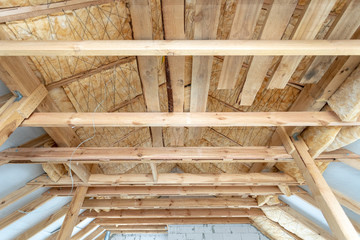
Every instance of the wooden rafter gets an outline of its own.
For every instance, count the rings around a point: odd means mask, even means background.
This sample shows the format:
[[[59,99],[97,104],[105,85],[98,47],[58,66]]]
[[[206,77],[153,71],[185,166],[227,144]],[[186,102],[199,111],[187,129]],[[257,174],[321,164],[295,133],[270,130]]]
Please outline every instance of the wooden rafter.
[[[6,207],[15,202],[21,198],[39,189],[42,186],[35,186],[25,185],[24,187],[17,189],[19,190],[14,191],[0,200],[0,210]]]
[[[98,225],[95,224],[91,222],[86,226],[73,236],[72,235],[71,240],[78,240],[82,239],[85,235],[92,231],[94,231],[97,227],[98,229]]]
[[[333,112],[239,112],[205,112],[201,113],[191,112],[192,113],[185,112],[163,113],[143,112],[139,113],[125,112],[121,113],[117,112],[115,113],[35,113],[29,118],[24,121],[20,126],[29,127],[90,127],[94,124],[98,127],[142,127],[146,126],[155,127],[233,127],[285,126],[298,126],[302,127],[307,126],[360,126],[360,118],[353,121],[343,121]]]
[[[97,235],[98,236],[105,231],[105,229],[101,227],[99,227],[83,239],[86,240],[92,240],[96,239]]]

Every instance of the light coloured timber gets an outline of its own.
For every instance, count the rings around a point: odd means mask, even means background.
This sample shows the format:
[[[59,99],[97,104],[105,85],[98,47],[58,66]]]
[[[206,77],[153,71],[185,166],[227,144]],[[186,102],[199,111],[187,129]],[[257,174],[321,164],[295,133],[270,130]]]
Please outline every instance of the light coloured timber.
[[[76,177],[71,178],[66,176],[61,177],[57,182],[53,182],[44,175],[39,177],[34,181],[29,182],[30,185],[57,186],[71,186],[72,184],[75,186],[96,186],[111,185],[113,186],[133,184],[138,185],[226,185],[249,186],[269,186],[283,184],[287,184],[293,186],[300,184],[295,179],[288,175],[283,173],[252,173],[230,174],[223,173],[221,174],[198,174],[176,173],[163,173],[158,175],[158,182],[153,182],[152,174],[124,174],[116,175],[92,174],[89,179],[88,183],[83,183]]]
[[[0,230],[1,230],[18,220],[23,217],[28,213],[35,211],[37,208],[41,206],[48,201],[54,198],[56,196],[47,195],[43,195],[22,207],[16,211],[15,211],[8,215],[0,219]]]
[[[11,41],[2,40],[0,43],[0,56],[105,56],[204,56],[212,56],[216,55],[223,56],[293,56],[304,55],[327,56],[343,56],[347,55],[351,56],[360,55],[360,40],[94,40],[72,41],[63,41],[59,40],[43,41],[39,40],[35,41]],[[202,65],[195,65],[199,67]]]
[[[42,186],[35,186],[25,185],[25,186],[20,188],[17,190],[12,192],[8,195],[0,199],[0,210],[8,206],[17,201],[23,197],[39,189]]]
[[[360,204],[358,201],[354,200],[337,190],[333,188],[332,189],[332,190],[334,194],[338,200],[340,204],[354,212],[360,215]]]
[[[9,8],[5,9],[1,9],[0,14],[0,23],[8,22],[12,21],[25,20],[25,19],[45,15],[82,8],[85,8],[91,6],[109,3],[112,3],[117,0],[68,0],[64,2],[50,3],[39,5],[29,6],[23,7]]]
[[[170,40],[178,40],[185,39],[185,2],[182,0],[163,0],[162,3],[162,11],[165,39]],[[180,56],[178,57],[167,57],[168,67],[170,78],[171,89],[173,110],[175,112],[184,112],[184,90],[185,68],[185,56]],[[170,141],[170,146],[184,146],[184,128],[171,128]]]
[[[249,218],[158,218],[154,219],[148,218],[141,218],[137,219],[135,218],[131,219],[121,218],[118,219],[114,218],[112,219],[95,219],[94,222],[105,228],[108,225],[117,225],[121,226],[128,225],[139,225],[137,226],[144,225],[179,225],[200,224],[249,224],[250,222]]]
[[[4,143],[15,129],[21,124],[24,119],[28,118],[33,111],[37,108],[44,99],[48,93],[44,85],[40,84],[28,97],[24,97],[17,101],[12,102],[0,115],[0,146]]]
[[[254,195],[278,195],[282,193],[277,186],[119,186],[117,187],[89,187],[86,196],[87,197],[109,196],[110,197],[133,196],[205,196],[231,196]],[[70,196],[75,193],[68,187],[63,187],[61,188],[53,188],[44,194],[59,196]],[[300,195],[306,194],[306,192],[300,188],[295,186],[289,186],[292,193]],[[83,206],[83,207],[87,206],[87,200],[85,200]]]
[[[106,235],[106,232],[104,232],[99,236],[94,240],[104,240]]]
[[[81,239],[90,232],[95,230],[99,226],[95,224],[91,222],[86,226],[73,236],[72,235],[71,240],[79,240]]]
[[[354,121],[343,121],[333,112],[327,112],[189,112],[176,112],[168,113],[160,112],[156,113],[144,112],[134,112],[94,113],[35,113],[29,118],[23,121],[21,126],[28,127],[92,127],[94,123],[98,127],[142,127],[146,126],[155,127],[244,127],[275,126],[299,126],[303,127],[308,126],[360,126],[360,117]]]
[[[298,140],[291,139],[296,149],[296,150],[292,155],[295,161],[301,172],[302,172],[306,182],[314,196],[315,199],[318,204],[334,235],[339,239],[359,239],[357,233],[341,207],[335,196],[332,192],[315,163],[313,159],[310,155],[306,145],[301,138]]]
[[[133,225],[129,225],[119,226],[113,225],[115,226],[106,226],[106,230],[113,231],[135,231],[133,232],[140,231],[167,231],[167,225],[139,225],[141,226]]]
[[[360,0],[351,0],[346,9],[343,13],[339,21],[338,21],[328,37],[329,40],[335,40],[350,39],[357,30],[360,25],[360,15],[358,14],[360,10]],[[325,56],[323,57],[316,57],[313,61],[303,77],[300,82],[300,83],[304,84],[308,84],[317,83],[328,69],[336,57],[332,56]]]
[[[270,10],[265,24],[262,31],[260,38],[262,40],[277,40],[281,39],[296,6],[298,1],[292,0],[274,0]],[[245,106],[249,106],[253,103],[266,75],[267,72],[271,66],[273,60],[273,56],[264,56],[260,57],[256,56],[252,59],[241,94],[240,99],[240,105]]]
[[[120,231],[111,231],[112,234],[166,234],[167,232],[167,230],[124,230]]]
[[[248,147],[165,147],[161,148],[151,147],[92,147],[66,148],[11,148],[0,152],[0,161],[14,161],[40,163],[44,163],[48,162],[55,163],[67,163],[71,159],[74,164],[78,162],[106,163],[121,160],[120,162],[149,162],[150,160],[154,162],[186,162],[190,163],[199,162],[222,162],[226,159],[232,159],[232,161],[253,162],[292,162],[292,156],[287,152],[283,146],[272,146],[270,147],[260,146]],[[327,161],[330,159],[358,159],[360,156],[348,150],[342,148],[329,152],[324,152],[317,157],[318,160]]]
[[[319,0],[317,1],[311,1],[308,6],[304,15],[292,38],[294,40],[310,40],[314,39],[331,11],[333,7],[337,0]],[[268,85],[269,89],[279,88],[281,89],[285,87],[299,64],[303,58],[303,56],[284,56],[272,77]]]
[[[261,209],[238,209],[227,209],[223,208],[221,209],[159,209],[133,210],[131,209],[103,211],[98,212],[94,211],[86,211],[80,215],[80,218],[129,218],[149,218],[153,219],[158,218],[205,218],[212,217],[216,218],[221,217],[227,218],[240,217],[246,217],[265,216]]]
[[[264,0],[238,0],[237,3],[236,10],[232,25],[229,36],[228,40],[246,40],[246,39],[250,40],[252,37]],[[244,56],[225,56],[223,62],[218,85],[218,89],[233,89],[235,86],[241,70],[244,60]]]
[[[60,231],[57,236],[57,240],[66,240],[70,239],[73,229],[77,222],[79,212],[85,197],[87,191],[87,187],[82,186],[78,186],[80,187],[77,187],[73,198],[71,202],[62,225]]]
[[[12,103],[15,99],[16,97],[12,94],[14,93],[10,93],[0,96],[0,115],[3,111],[3,110],[7,108],[8,105]],[[6,105],[3,109],[3,107],[6,103],[7,106]],[[12,99],[12,101],[10,101],[8,100]]]
[[[97,229],[84,238],[84,240],[93,240],[105,231],[105,229],[101,227],[98,227]]]
[[[160,199],[86,199],[81,207],[84,209],[150,209],[194,209],[227,208],[258,208],[258,205],[256,199],[250,198],[246,199],[240,198],[168,198],[164,199],[158,198]],[[86,214],[82,214],[81,216],[86,216]]]
[[[41,231],[55,222],[65,215],[68,210],[67,206],[60,209],[60,210],[46,218],[46,219],[37,224],[23,233],[17,237],[16,238],[15,240],[20,240],[29,239]]]

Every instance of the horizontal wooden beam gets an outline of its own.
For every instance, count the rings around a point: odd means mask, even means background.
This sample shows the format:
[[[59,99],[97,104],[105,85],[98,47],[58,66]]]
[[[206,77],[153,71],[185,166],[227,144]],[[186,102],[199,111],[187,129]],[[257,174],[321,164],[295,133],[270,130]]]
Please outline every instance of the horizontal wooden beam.
[[[106,196],[110,197],[129,196],[231,196],[254,195],[278,195],[282,193],[277,186],[168,186],[129,186],[107,187],[89,187],[86,196],[91,197]],[[44,193],[45,194],[59,196],[70,196],[74,194],[71,187],[55,187]],[[290,186],[290,191],[294,194],[298,194],[300,195],[308,193],[297,186]]]
[[[139,225],[137,226],[144,225],[177,225],[200,224],[250,224],[249,218],[241,217],[243,218],[153,218],[155,219],[149,218],[130,218],[128,219],[124,218],[102,219],[94,219],[94,223],[101,225],[99,226],[113,225],[117,225],[121,226],[126,225]]]
[[[20,41],[2,40],[0,43],[0,56],[190,56],[194,55],[201,56],[212,56],[216,55],[225,56],[262,56],[303,55],[360,55],[360,40],[95,40],[73,41]]]
[[[195,218],[222,217],[226,218],[241,217],[248,217],[265,216],[261,209],[227,209],[223,208],[221,209],[159,209],[133,210],[131,209],[103,211],[98,212],[94,211],[86,211],[80,215],[80,218]]]
[[[101,186],[105,185],[110,186],[135,184],[138,185],[193,185],[240,185],[250,186],[257,185],[265,185],[269,186],[273,185],[286,184],[294,186],[299,184],[295,179],[288,175],[283,173],[251,173],[229,174],[224,173],[222,174],[198,174],[176,173],[163,173],[158,175],[158,182],[153,182],[152,174],[124,174],[116,175],[92,174],[89,179],[88,183],[81,182],[77,176],[72,177],[66,176],[61,177],[57,182],[53,182],[45,175],[41,176],[30,182],[28,184],[32,185],[53,186]]]
[[[98,113],[50,113],[39,112],[34,114],[23,122],[21,126],[28,127],[91,127],[95,125],[98,127],[181,127],[235,127],[233,126],[242,127],[277,126],[360,126],[360,119],[353,121],[343,121],[333,112],[190,112],[174,112],[170,113],[160,112],[142,112],[132,113],[128,112]]]
[[[86,199],[81,207],[84,209],[155,209],[191,209],[224,208],[258,208],[258,205],[256,199],[250,198],[243,198],[237,197],[239,198],[167,198],[145,199]]]
[[[157,162],[180,162],[184,163],[205,162],[222,162],[223,160],[235,162],[292,162],[292,156],[288,154],[283,146],[262,147],[261,146],[249,147],[123,147],[93,147],[67,148],[12,148],[0,152],[0,161],[10,161],[10,163],[68,163],[71,157],[71,161],[75,163],[79,162],[86,163],[100,163],[123,162]],[[336,159],[358,159],[360,156],[345,149],[339,149],[334,151],[320,154],[316,160],[329,161]]]
[[[109,225],[111,226],[106,226],[106,230],[108,230],[112,232],[115,231],[145,231],[149,230],[158,231],[156,230],[163,231],[167,231],[167,225],[139,225],[141,226],[135,225],[131,225],[117,226],[115,225],[113,226]]]

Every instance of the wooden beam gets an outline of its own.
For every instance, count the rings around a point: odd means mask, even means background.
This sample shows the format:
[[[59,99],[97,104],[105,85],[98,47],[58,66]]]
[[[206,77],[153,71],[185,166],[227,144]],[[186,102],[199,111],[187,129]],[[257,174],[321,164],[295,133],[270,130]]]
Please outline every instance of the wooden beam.
[[[151,209],[133,210],[131,209],[103,211],[98,212],[94,211],[86,211],[79,216],[82,218],[129,218],[148,218],[152,219],[157,218],[206,218],[211,217],[216,218],[225,217],[223,218],[244,217],[258,216],[262,216],[265,214],[259,209],[228,209],[222,208],[224,209]]]
[[[4,109],[3,110],[3,106],[6,104],[9,104],[9,100],[11,99],[15,100],[15,97],[13,93],[10,93],[0,96],[0,115]],[[11,104],[11,101],[10,102]]]
[[[252,38],[264,0],[238,0],[237,3],[236,10],[232,25],[228,39],[233,40],[239,39],[240,40],[249,40]],[[218,85],[218,89],[233,89],[235,86],[239,76],[244,60],[244,56],[225,56],[224,58]]]
[[[251,147],[165,147],[161,148],[151,147],[79,147],[75,153],[75,148],[11,148],[0,152],[0,161],[4,160],[17,162],[18,161],[25,163],[48,163],[68,163],[70,156],[73,164],[80,162],[102,163],[119,161],[120,162],[181,162],[185,163],[204,162],[222,162],[229,159],[235,162],[293,162],[292,154],[288,154],[283,146],[275,146],[269,147],[257,146]],[[317,160],[326,161],[330,161],[336,159],[356,159],[360,156],[345,149],[340,149],[330,152],[324,152],[317,157]]]
[[[44,86],[44,85],[40,84],[28,97],[23,97],[18,101],[12,102],[0,115],[0,146],[4,143],[15,129],[21,124],[23,120],[29,117],[33,112],[40,104],[46,96],[48,92]]]
[[[79,212],[85,197],[87,191],[87,187],[82,186],[78,186],[76,190],[73,198],[71,202],[68,210],[62,225],[59,233],[57,237],[57,240],[66,240],[70,238],[74,227],[76,224],[78,217]]]
[[[326,239],[333,240],[337,239],[330,233],[317,224],[298,212],[290,207],[282,207],[281,209],[293,217],[298,221],[320,236]]]
[[[333,7],[337,0],[319,0],[317,1],[311,1],[308,6],[304,15],[292,38],[294,40],[310,40],[314,39],[331,11]],[[284,56],[272,77],[268,85],[268,89],[281,88],[285,88],[288,82],[303,58],[303,56]]]
[[[328,56],[343,56],[347,55],[351,56],[360,55],[360,40],[100,40],[66,41],[55,40],[47,41],[11,41],[2,40],[0,43],[0,56],[105,56],[189,56],[212,56],[216,55],[223,56],[292,56],[305,55]]]
[[[358,13],[360,10],[360,0],[352,0],[347,6],[340,19],[336,24],[336,25],[332,30],[328,37],[329,40],[335,40],[350,39],[357,30],[360,25],[360,17]],[[312,62],[310,66],[303,77],[300,82],[303,84],[307,84],[316,83],[319,81],[335,59],[335,56],[329,57],[323,56],[325,57],[316,57]]]
[[[318,204],[332,231],[337,238],[342,239],[358,239],[358,236],[354,228],[344,212],[330,188],[327,184],[321,173],[317,167],[313,159],[308,152],[306,144],[305,144],[301,138],[298,140],[291,139],[296,149],[296,150],[292,155],[296,163],[300,170],[303,174],[308,186],[313,194],[315,199]],[[282,139],[284,143],[288,139],[283,139]]]
[[[277,40],[281,39],[285,30],[294,11],[298,1],[274,0],[274,1],[269,11],[266,22],[262,30],[260,38],[262,40]],[[261,57],[254,57],[249,68],[243,88],[241,93],[240,100],[240,105],[249,106],[253,103],[266,75],[267,72],[271,66],[273,60],[273,56],[266,56]]]
[[[99,236],[94,240],[104,240],[106,235],[106,231],[104,232]]]
[[[12,192],[8,195],[0,199],[0,210],[19,200],[21,198],[31,193],[36,190],[37,190],[42,186],[40,185],[36,186],[26,185],[25,186],[17,190]]]
[[[29,18],[45,15],[66,11],[89,7],[90,6],[103,4],[108,3],[112,3],[117,0],[69,0],[65,2],[50,3],[39,5],[29,6],[23,7],[9,8],[1,9],[0,14],[0,23],[14,21],[23,20]]]
[[[119,231],[111,231],[112,234],[166,234],[167,232],[167,230],[123,230]],[[100,239],[103,240],[103,239],[104,238]]]
[[[0,230],[4,229],[4,228],[18,220],[23,217],[28,213],[35,211],[37,208],[41,206],[48,201],[54,198],[56,196],[48,195],[43,195],[22,207],[16,211],[13,212],[0,220]]]
[[[46,218],[46,219],[37,224],[25,232],[18,236],[15,240],[20,240],[29,239],[39,232],[58,220],[65,215],[68,210],[68,208],[64,207],[60,209],[60,210]]]
[[[107,197],[130,196],[205,196],[231,196],[254,195],[278,195],[282,193],[277,186],[121,186],[119,187],[89,187],[86,196],[88,197],[109,196]],[[61,188],[53,188],[44,194],[59,196],[70,196],[74,194],[70,187],[63,187]],[[300,188],[295,186],[290,186],[289,188],[293,194],[302,195],[307,193]],[[84,209],[87,205],[87,200],[85,200],[83,205]]]
[[[114,226],[109,225],[111,226],[106,226],[106,230],[111,231],[135,231],[133,232],[140,231],[147,231],[151,230],[158,231],[167,231],[167,225],[139,225],[141,226],[135,225],[130,225],[118,226],[114,225]]]
[[[34,185],[53,186],[70,186],[74,183],[74,186],[99,186],[112,184],[112,186],[133,184],[140,185],[147,185],[151,184],[158,185],[220,185],[220,184],[227,185],[250,186],[256,185],[269,186],[282,184],[295,185],[300,185],[295,179],[284,173],[252,173],[230,174],[222,173],[224,174],[198,174],[176,173],[163,173],[158,175],[158,182],[153,182],[152,174],[125,174],[115,175],[93,174],[90,177],[88,183],[82,183],[77,177],[73,177],[73,181],[69,176],[63,176],[59,181],[55,182],[50,181],[45,175],[39,177],[36,181],[32,181],[28,184]]]
[[[20,126],[29,127],[90,127],[94,124],[98,127],[142,127],[144,126],[157,127],[236,127],[283,126],[360,126],[360,118],[354,121],[343,121],[333,112],[327,112],[197,112],[175,112],[171,113],[157,112],[140,112],[136,113],[132,112],[96,113],[35,113],[29,118],[24,121]]]
[[[117,225],[121,226],[126,225],[139,225],[137,226],[144,225],[178,225],[199,224],[249,224],[250,222],[249,218],[157,218],[153,219],[149,218],[138,218],[140,219],[132,218],[133,219],[120,218],[118,219],[114,218],[112,219],[96,219],[93,221],[101,226],[112,225]]]
[[[84,238],[84,240],[93,240],[98,236],[105,231],[105,229],[101,227],[98,227],[97,229]]]
[[[333,192],[340,204],[349,209],[355,213],[359,215],[360,215],[360,202],[357,201],[352,199],[339,191],[336,190],[332,188],[332,190]]]
[[[91,222],[86,226],[73,236],[72,235],[71,240],[79,240],[81,239],[90,232],[96,230],[94,229],[98,228],[98,225],[97,225],[92,222]]]
[[[245,199],[243,198],[168,198],[164,199],[86,199],[83,204],[82,208],[87,209],[154,209],[196,209],[203,208],[201,209],[218,208],[258,208],[258,205],[256,199],[250,198]],[[80,216],[87,216],[87,214],[83,214]]]

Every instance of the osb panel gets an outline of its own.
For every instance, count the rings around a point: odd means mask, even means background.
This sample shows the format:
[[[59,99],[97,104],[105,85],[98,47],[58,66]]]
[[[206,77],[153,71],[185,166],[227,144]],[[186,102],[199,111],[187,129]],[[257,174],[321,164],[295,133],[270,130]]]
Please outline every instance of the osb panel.
[[[62,2],[65,0],[1,0],[0,3],[0,8],[16,7],[25,6],[41,5],[58,2]]]
[[[113,40],[132,39],[132,32],[130,24],[130,20],[129,11],[124,2],[117,2],[110,4],[97,5],[72,11],[67,11],[51,15],[42,16],[28,19],[24,21],[18,21],[6,23],[5,29],[13,39],[22,40]],[[83,56],[75,57],[31,57],[33,64],[42,77],[45,84],[58,81],[73,75],[93,69],[105,64],[116,61],[120,57],[91,57]]]

